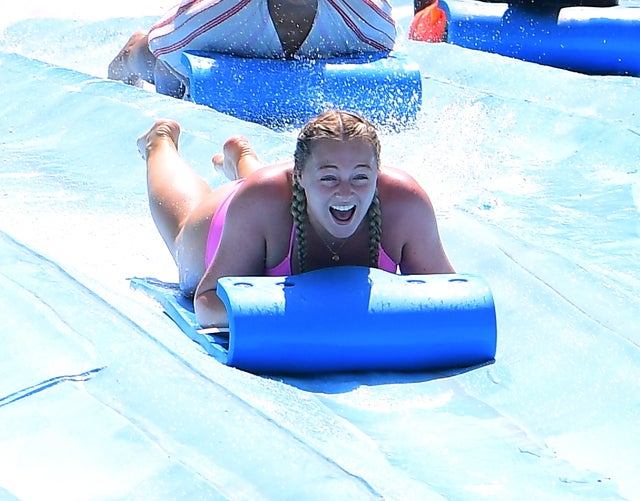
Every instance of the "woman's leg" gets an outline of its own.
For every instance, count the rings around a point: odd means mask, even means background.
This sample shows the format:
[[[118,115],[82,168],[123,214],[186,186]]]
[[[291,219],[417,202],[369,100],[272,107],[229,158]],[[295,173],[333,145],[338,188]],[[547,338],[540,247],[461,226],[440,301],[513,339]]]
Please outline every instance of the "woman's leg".
[[[138,147],[147,165],[147,182],[150,208],[153,219],[160,233],[173,256],[176,257],[176,242],[192,212],[213,194],[208,184],[181,158],[178,152],[178,144],[180,127],[177,122],[167,119],[160,119],[154,123],[150,130],[138,139]]]
[[[143,80],[151,84],[155,84],[155,77],[156,59],[149,49],[147,33],[142,31],[136,31],[129,39],[125,45],[118,54],[111,62],[108,67],[108,78],[114,80],[122,81],[127,84],[137,86]]]
[[[147,164],[147,181],[150,210],[154,221],[178,268],[179,278],[182,289],[187,293],[193,293],[205,270],[205,249],[212,217],[220,204],[234,188],[233,183],[227,183],[215,189],[211,189],[207,183],[184,161],[178,152],[178,144],[180,127],[177,122],[167,119],[159,119],[149,131],[138,139],[138,148]],[[215,157],[226,171],[230,172],[233,179],[244,178],[263,166],[246,138],[236,135],[225,142],[224,153]]]
[[[233,136],[226,141],[223,148],[223,152],[216,155],[211,159],[217,172],[224,175],[228,179],[232,181],[249,177],[254,172],[263,167],[262,163],[248,141],[244,136]]]

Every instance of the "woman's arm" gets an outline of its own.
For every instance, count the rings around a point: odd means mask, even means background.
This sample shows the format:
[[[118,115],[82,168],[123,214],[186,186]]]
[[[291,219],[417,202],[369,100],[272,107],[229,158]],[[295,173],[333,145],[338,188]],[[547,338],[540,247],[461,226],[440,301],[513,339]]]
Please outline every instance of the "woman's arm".
[[[393,248],[399,249],[400,269],[403,274],[427,274],[456,273],[444,249],[439,233],[434,208],[428,195],[412,176],[398,169],[385,168],[379,187],[379,191],[383,207],[384,233],[389,231]]]
[[[265,168],[247,180],[238,191],[228,208],[219,248],[214,259],[204,274],[195,292],[194,305],[197,320],[202,327],[228,327],[227,313],[221,300],[217,295],[218,278],[230,276],[263,276],[266,268],[271,267],[282,260],[288,252],[289,238],[291,229],[290,202],[290,182],[282,168],[271,170]]]
[[[205,286],[204,291],[197,291],[194,300],[194,308],[198,324],[203,327],[228,327],[228,318],[226,310],[223,303],[217,295],[217,280],[216,284],[213,288]]]

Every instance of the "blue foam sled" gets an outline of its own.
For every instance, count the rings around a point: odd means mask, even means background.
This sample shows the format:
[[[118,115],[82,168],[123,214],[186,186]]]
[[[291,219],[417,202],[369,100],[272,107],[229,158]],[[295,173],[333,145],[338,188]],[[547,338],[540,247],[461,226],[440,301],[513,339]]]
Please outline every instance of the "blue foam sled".
[[[404,125],[415,118],[421,104],[422,88],[419,66],[400,54],[369,54],[321,60],[295,60],[246,58],[207,52],[185,52],[182,57],[188,72],[190,96],[192,101],[244,120],[272,126],[297,126],[329,108],[339,108],[359,113],[377,124]]]
[[[429,370],[472,366],[490,361],[495,357],[497,338],[495,307],[490,289],[482,278],[471,275],[395,275],[378,269],[348,266],[324,269],[287,277],[226,277],[219,280],[218,293],[226,307],[229,318],[229,337],[202,335],[189,302],[183,298],[175,285],[171,288],[145,279],[132,279],[132,287],[143,289],[162,304],[166,312],[185,333],[223,363],[255,373],[300,373],[371,370]]]
[[[465,47],[512,57],[527,61],[589,74],[640,76],[640,9],[629,7],[565,7],[558,12],[550,11],[537,11],[527,6],[503,3],[493,3],[471,0],[442,0],[441,5],[447,16],[447,42]]]

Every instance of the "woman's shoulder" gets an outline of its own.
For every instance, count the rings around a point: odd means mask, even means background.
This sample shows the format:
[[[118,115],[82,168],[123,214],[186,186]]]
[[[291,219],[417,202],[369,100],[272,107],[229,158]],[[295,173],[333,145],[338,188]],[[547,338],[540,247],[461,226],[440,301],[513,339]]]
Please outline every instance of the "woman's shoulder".
[[[419,227],[420,221],[430,221],[434,214],[433,205],[427,193],[415,178],[408,173],[400,169],[390,167],[381,170],[378,185],[378,193],[383,214],[383,220],[398,228],[412,229]]]
[[[408,201],[414,197],[421,198],[426,197],[426,194],[416,179],[404,170],[393,167],[389,167],[385,166],[380,172],[378,179],[378,186],[379,196],[386,199],[401,201]]]
[[[288,165],[281,164],[264,167],[256,171],[246,178],[242,188],[245,191],[250,192],[253,196],[270,198],[275,195],[282,194],[289,194],[291,191],[292,170]]]
[[[234,198],[233,203],[237,210],[243,211],[248,210],[255,216],[261,213],[268,217],[274,210],[285,211],[289,210],[291,195],[291,169],[283,165],[264,167],[256,171],[246,178]]]
[[[291,186],[292,170],[290,163],[284,163],[280,164],[276,164],[263,167],[252,173],[246,180],[248,184],[254,184],[266,187],[271,186],[275,187],[284,186]]]
[[[246,231],[250,232],[253,236],[269,243],[266,247],[269,249],[266,258],[267,267],[273,267],[282,260],[287,253],[289,240],[292,224],[291,207],[292,185],[291,180],[292,168],[281,165],[264,167],[250,175],[243,183],[232,203],[229,211],[233,211],[233,216],[245,233],[243,237],[246,242]]]

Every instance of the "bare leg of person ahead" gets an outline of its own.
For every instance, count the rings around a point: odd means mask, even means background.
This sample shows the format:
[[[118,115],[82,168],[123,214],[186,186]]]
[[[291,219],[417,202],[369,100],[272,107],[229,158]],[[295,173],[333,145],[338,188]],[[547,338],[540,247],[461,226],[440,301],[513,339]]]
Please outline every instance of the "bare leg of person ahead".
[[[141,31],[136,31],[129,39],[121,50],[108,66],[108,79],[121,81],[129,85],[140,87],[143,81],[155,85],[158,93],[182,99],[186,90],[185,83],[164,63],[156,58],[149,49],[148,42],[148,33]]]
[[[155,85],[155,74],[156,59],[150,51],[148,45],[147,33],[142,31],[136,31],[129,39],[121,50],[108,66],[108,78],[112,80],[118,80],[130,85],[139,85],[142,80]]]

